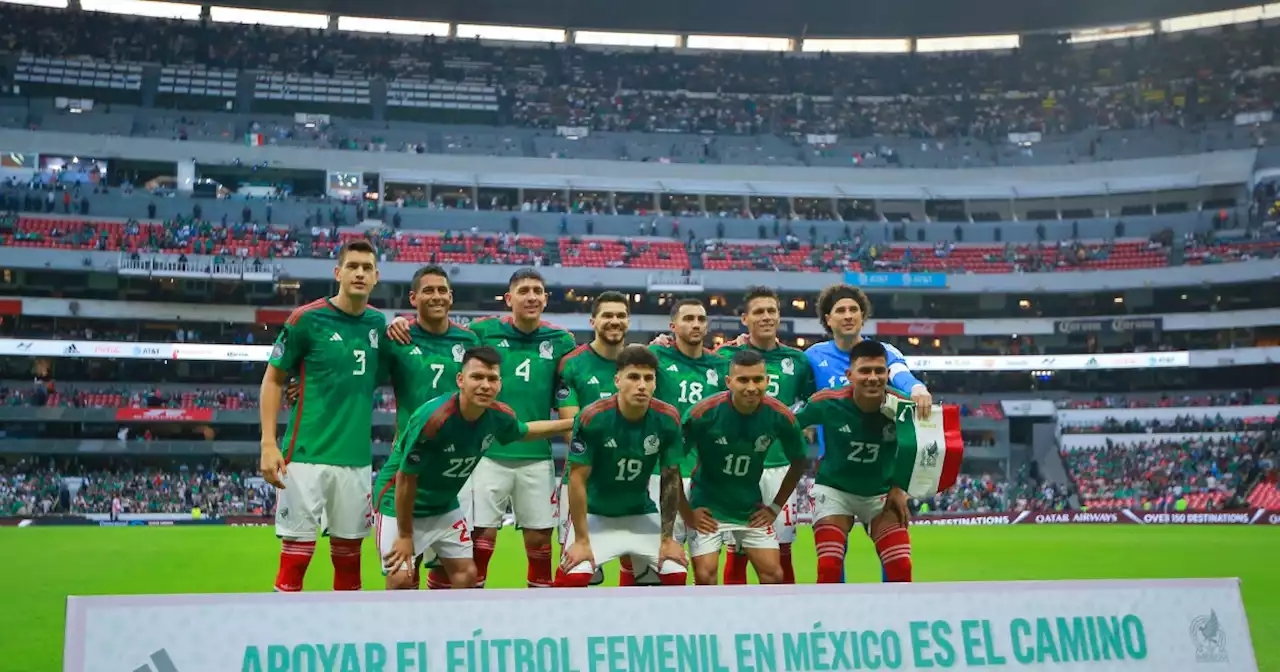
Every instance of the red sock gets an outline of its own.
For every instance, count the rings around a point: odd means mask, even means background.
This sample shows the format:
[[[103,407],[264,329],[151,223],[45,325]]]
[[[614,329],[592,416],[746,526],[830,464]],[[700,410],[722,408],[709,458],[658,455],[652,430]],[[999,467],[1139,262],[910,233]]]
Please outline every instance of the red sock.
[[[592,577],[592,573],[568,573],[560,572],[554,583],[554,587],[561,588],[561,587],[574,588],[585,588],[589,586]]]
[[[636,585],[634,572],[630,556],[623,556],[620,560],[619,587],[628,587]]]
[[[275,592],[301,592],[304,577],[314,552],[316,543],[312,541],[303,542],[287,540],[283,540],[278,571],[274,586]]]
[[[726,562],[723,574],[723,581],[724,585],[745,585],[747,582],[748,559],[745,553],[739,552],[737,547],[727,547],[726,554]]]
[[[531,588],[544,588],[551,587],[553,581],[550,545],[540,546],[530,546],[526,545],[526,552],[528,564],[527,577],[527,585]]]
[[[428,589],[436,590],[441,589],[447,589],[451,588],[451,582],[447,572],[442,567],[435,567],[428,572],[427,583]]]
[[[358,539],[354,540],[331,538],[330,546],[331,552],[331,560],[335,571],[333,586],[334,591],[352,591],[361,590],[362,586],[360,561],[362,540]]]
[[[792,543],[780,543],[780,560],[783,573],[783,584],[795,584],[796,582],[791,550]]]
[[[907,529],[899,524],[894,524],[882,530],[880,534],[874,540],[884,571],[885,582],[912,582],[912,564],[910,554],[910,541]]]
[[[495,543],[495,539],[483,537],[476,535],[474,539],[473,555],[477,569],[477,582],[476,587],[480,588],[484,587],[490,561],[494,553]]]
[[[847,540],[847,534],[836,525],[828,524],[822,524],[814,527],[814,535],[817,554],[817,583],[841,583],[845,552]]]
[[[687,572],[681,571],[683,572],[675,573],[659,574],[660,584],[666,586],[683,586],[688,584]]]

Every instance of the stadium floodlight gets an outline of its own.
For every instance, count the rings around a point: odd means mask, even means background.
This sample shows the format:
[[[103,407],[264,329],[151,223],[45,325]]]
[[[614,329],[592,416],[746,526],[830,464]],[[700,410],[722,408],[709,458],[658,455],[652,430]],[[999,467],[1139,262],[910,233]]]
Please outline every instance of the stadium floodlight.
[[[1015,49],[1020,47],[1020,36],[1015,34],[1001,35],[965,36],[930,38],[921,38],[916,41],[916,51],[920,53],[932,53]]]
[[[238,8],[218,6],[213,6],[209,9],[212,22],[233,23],[255,25],[263,25],[288,28],[321,29],[328,29],[329,19],[328,15]]]
[[[446,22],[435,22],[348,16],[338,16],[338,31],[364,32],[382,34],[425,36],[449,36],[450,24]]]
[[[771,51],[780,52],[793,50],[794,42],[791,38],[720,35],[688,35],[686,42],[686,46],[691,49],[748,51]]]
[[[674,48],[679,45],[679,36],[674,34],[640,33],[589,31],[577,31],[574,35],[574,44],[590,45],[640,47]]]
[[[63,9],[67,8],[69,3],[68,0],[0,0],[0,4],[11,4]]]
[[[148,0],[81,0],[81,8],[86,11],[99,12],[156,18],[191,20],[195,21],[200,19],[202,9],[199,4],[186,4]]]
[[[552,43],[564,43],[567,39],[565,30],[561,29],[539,28],[520,26],[487,25],[471,24],[458,24],[456,28],[456,38],[471,39]]]
[[[825,53],[908,53],[912,47],[909,38],[861,39],[843,39],[813,38],[803,40],[801,50],[805,52]]]
[[[1241,8],[1168,18],[1160,22],[1161,31],[1167,33],[1210,28],[1221,26],[1256,22],[1268,18],[1267,9],[1275,5],[1259,5]]]
[[[1072,44],[1079,44],[1121,39],[1126,39],[1150,36],[1154,34],[1154,24],[1148,22],[1140,23],[1102,27],[1072,31],[1069,36],[1068,41]]]

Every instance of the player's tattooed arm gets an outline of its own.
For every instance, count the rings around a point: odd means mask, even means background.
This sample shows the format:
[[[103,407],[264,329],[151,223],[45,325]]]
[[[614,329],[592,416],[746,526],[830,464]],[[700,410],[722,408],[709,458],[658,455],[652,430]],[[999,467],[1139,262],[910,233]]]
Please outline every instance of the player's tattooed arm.
[[[683,485],[679,467],[666,467],[661,470],[660,481],[661,534],[663,539],[672,539],[674,535],[674,524],[680,508],[680,503]]]

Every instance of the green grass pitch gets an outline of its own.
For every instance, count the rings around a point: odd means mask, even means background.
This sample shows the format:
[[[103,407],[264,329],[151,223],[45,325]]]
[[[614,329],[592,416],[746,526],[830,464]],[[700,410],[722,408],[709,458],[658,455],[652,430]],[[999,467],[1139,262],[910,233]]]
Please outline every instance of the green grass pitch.
[[[221,592],[252,592],[270,589],[276,568],[278,544],[270,529],[209,527],[142,528],[33,527],[0,529],[0,547],[3,551],[0,591],[6,606],[0,610],[0,669],[15,672],[60,671],[66,595]],[[1273,530],[1248,527],[1137,527],[1130,526],[1030,527],[986,528],[921,527],[912,529],[916,581],[1132,578],[1240,577],[1254,644],[1262,671],[1280,672],[1280,570],[1280,535]],[[516,588],[525,585],[525,560],[517,532],[503,530],[488,581],[489,588]],[[878,565],[869,542],[864,537],[854,542],[847,569],[850,581],[879,581]],[[794,555],[799,582],[813,582],[816,573],[812,537],[804,527]],[[328,590],[333,576],[324,541],[307,575],[306,589]],[[365,589],[381,589],[382,582],[370,540],[364,548]],[[616,583],[616,569],[609,567],[608,583]]]

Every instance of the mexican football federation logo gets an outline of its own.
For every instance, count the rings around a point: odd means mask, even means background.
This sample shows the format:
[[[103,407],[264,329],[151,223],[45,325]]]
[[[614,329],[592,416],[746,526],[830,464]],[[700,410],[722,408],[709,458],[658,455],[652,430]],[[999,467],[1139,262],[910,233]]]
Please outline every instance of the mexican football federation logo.
[[[755,440],[754,444],[756,452],[764,452],[768,449],[772,442],[772,438],[762,435]]]
[[[719,379],[718,372],[713,369],[708,369],[706,372],[706,377],[708,385],[713,386],[719,386]]]
[[[459,343],[460,344],[454,344],[452,348],[452,352],[453,360],[457,363],[461,363],[465,354],[465,349],[463,345]]]
[[[1198,663],[1217,663],[1228,662],[1228,656],[1225,635],[1215,611],[1211,610],[1209,616],[1198,616],[1192,621],[1189,631],[1192,640],[1196,647],[1196,657]]]
[[[655,435],[650,435],[646,436],[643,442],[644,454],[647,455],[652,455],[657,454],[660,446],[659,438]]]
[[[937,468],[940,450],[937,442],[931,442],[920,451],[920,466],[927,468]]]
[[[549,360],[553,359],[554,352],[553,345],[550,341],[542,341],[539,345],[539,356],[543,359]]]
[[[790,359],[786,359],[781,361],[781,369],[782,373],[786,375],[790,375],[794,374],[794,362]]]
[[[376,349],[378,348],[379,340],[378,332],[374,329],[370,329],[368,333],[368,337],[371,348]]]
[[[491,434],[486,435],[482,441],[480,450],[482,453],[487,451],[491,446],[495,439],[495,437]]]

